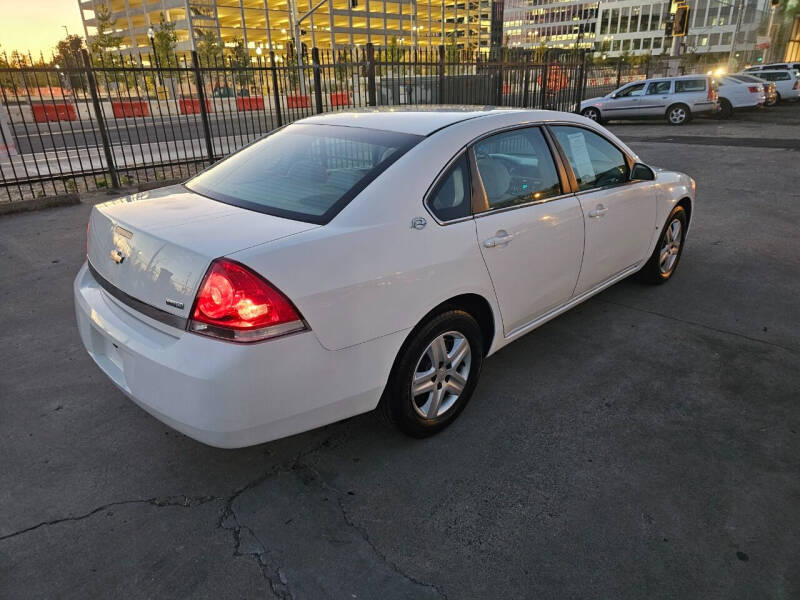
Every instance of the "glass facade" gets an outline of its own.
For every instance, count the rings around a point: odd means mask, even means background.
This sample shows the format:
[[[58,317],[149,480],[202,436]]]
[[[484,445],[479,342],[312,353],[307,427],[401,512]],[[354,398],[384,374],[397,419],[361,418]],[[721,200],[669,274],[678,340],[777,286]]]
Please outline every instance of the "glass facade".
[[[408,46],[455,45],[460,49],[489,51],[493,0],[328,0],[300,24],[302,42],[309,47],[333,48],[367,44]],[[258,48],[282,53],[288,50],[292,42],[294,17],[309,12],[317,2],[311,0],[80,0],[80,6],[88,40],[96,33],[95,7],[105,4],[109,8],[115,21],[116,34],[123,37],[122,50],[147,48],[150,43],[147,33],[149,25],[157,28],[162,18],[175,24],[178,40],[176,51],[191,50],[197,39],[214,33],[226,46],[233,46],[240,40],[251,52]]]

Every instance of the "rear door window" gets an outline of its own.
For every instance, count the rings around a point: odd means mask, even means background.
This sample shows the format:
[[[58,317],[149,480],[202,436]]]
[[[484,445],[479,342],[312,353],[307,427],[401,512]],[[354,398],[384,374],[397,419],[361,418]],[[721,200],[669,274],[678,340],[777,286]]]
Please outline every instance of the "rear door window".
[[[707,82],[706,79],[684,79],[684,80],[675,80],[675,93],[698,92],[706,91]]]
[[[670,92],[671,86],[671,81],[654,81],[649,84],[645,95],[667,94]]]
[[[542,200],[562,194],[559,177],[551,153],[539,127],[529,127],[521,129],[500,133],[477,142],[474,147],[478,171],[485,190],[490,210]]]

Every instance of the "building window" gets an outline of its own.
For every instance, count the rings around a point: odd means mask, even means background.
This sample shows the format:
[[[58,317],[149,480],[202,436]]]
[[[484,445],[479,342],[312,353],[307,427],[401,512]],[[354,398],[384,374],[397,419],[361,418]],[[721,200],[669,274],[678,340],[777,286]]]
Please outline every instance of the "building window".
[[[620,47],[620,40],[613,40],[612,43],[612,51],[619,51]]]
[[[724,45],[730,45],[732,41],[733,36],[733,32],[727,32],[722,34],[721,40],[721,44]]]
[[[631,40],[629,39],[625,39],[627,40],[623,40],[621,48],[622,48],[622,51],[628,51],[630,50],[630,46]]]
[[[630,9],[627,7],[621,10],[620,19],[620,24],[619,33],[627,33],[628,31],[629,19],[629,15]]]
[[[632,50],[636,51],[641,49],[641,38],[637,38],[632,40]]]
[[[649,38],[646,38],[642,39],[642,49],[645,50],[649,50],[651,47],[651,39]]]
[[[662,45],[662,42],[663,38],[653,38],[652,45],[653,49],[656,50],[661,49]]]

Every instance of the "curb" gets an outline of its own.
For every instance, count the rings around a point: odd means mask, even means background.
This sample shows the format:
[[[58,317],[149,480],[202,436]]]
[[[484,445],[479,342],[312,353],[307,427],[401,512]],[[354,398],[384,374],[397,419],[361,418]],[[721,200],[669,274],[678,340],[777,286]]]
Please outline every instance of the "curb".
[[[75,205],[80,204],[80,196],[77,194],[66,194],[62,195],[11,202],[7,202],[0,203],[0,216],[23,212],[33,211],[38,210],[55,207]]]

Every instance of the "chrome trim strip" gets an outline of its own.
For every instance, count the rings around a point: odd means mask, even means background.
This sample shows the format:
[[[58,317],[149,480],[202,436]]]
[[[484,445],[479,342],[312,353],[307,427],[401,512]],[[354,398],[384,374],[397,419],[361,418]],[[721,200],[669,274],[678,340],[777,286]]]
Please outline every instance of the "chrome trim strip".
[[[97,282],[107,293],[120,302],[152,319],[173,327],[183,330],[187,330],[188,319],[173,314],[160,309],[135,298],[122,291],[107,280],[95,269],[91,263],[87,261],[89,271]]]

